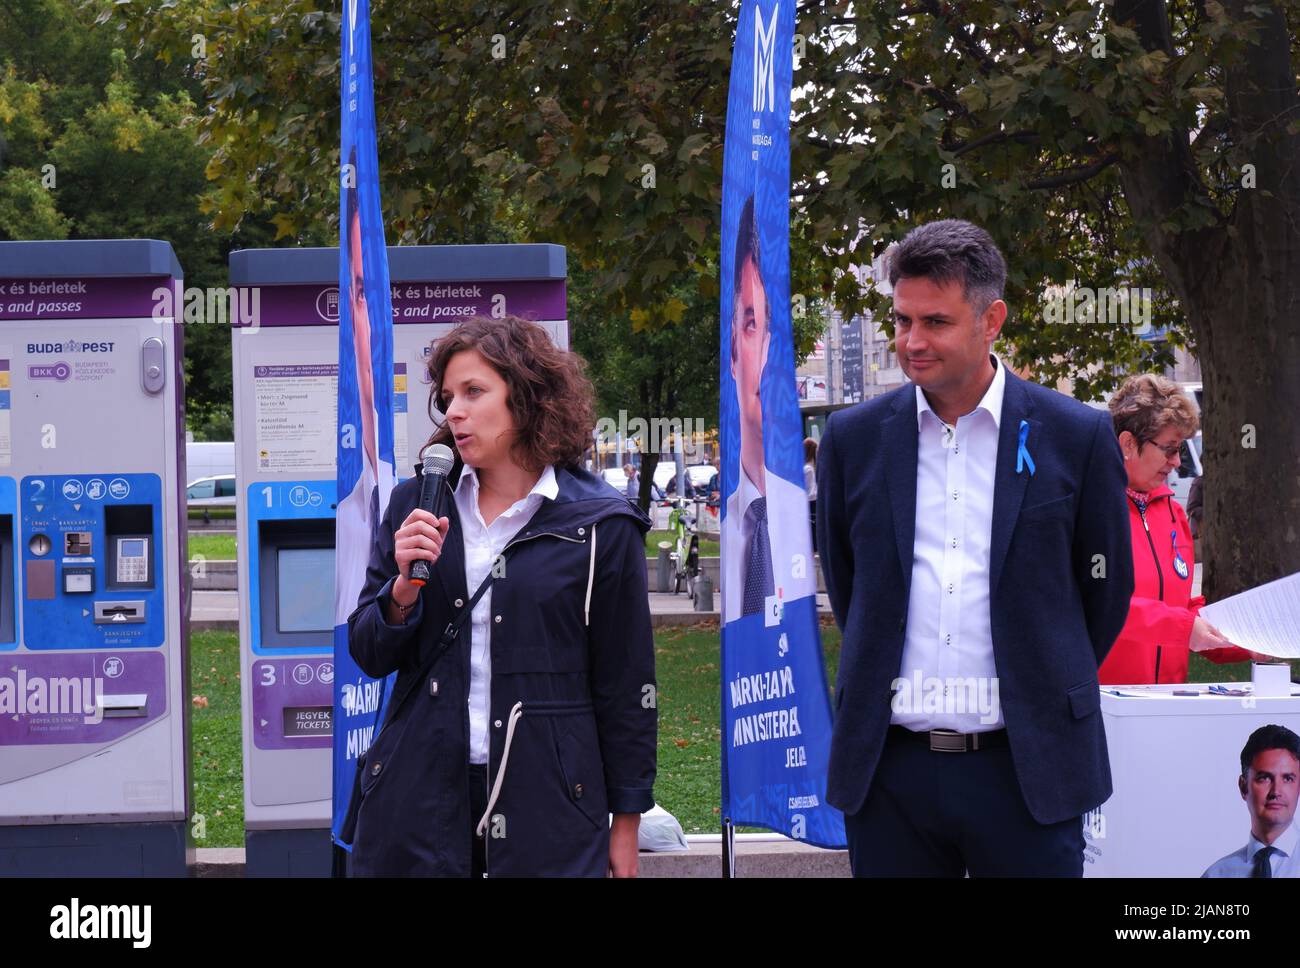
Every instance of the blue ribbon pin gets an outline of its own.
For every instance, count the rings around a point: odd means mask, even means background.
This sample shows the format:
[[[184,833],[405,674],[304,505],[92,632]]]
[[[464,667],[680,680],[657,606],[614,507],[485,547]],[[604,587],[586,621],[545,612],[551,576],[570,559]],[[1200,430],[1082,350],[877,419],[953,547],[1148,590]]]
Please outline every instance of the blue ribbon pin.
[[[1027,421],[1022,419],[1019,425],[1019,435],[1016,470],[1017,474],[1022,473],[1024,466],[1027,465],[1031,476],[1035,473],[1035,465],[1026,445],[1029,431],[1029,425]]]

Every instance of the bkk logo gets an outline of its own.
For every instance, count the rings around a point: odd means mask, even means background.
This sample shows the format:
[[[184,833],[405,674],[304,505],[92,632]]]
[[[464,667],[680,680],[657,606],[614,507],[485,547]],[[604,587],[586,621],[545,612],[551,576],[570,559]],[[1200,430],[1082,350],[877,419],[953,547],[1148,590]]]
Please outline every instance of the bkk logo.
[[[71,375],[71,365],[65,361],[60,361],[49,364],[28,364],[28,378],[33,379],[53,379],[59,381],[66,381]]]
[[[16,716],[55,715],[80,715],[86,725],[96,725],[103,721],[102,700],[105,682],[100,677],[56,677],[28,676],[25,669],[17,667],[15,676],[0,676],[0,715]]]

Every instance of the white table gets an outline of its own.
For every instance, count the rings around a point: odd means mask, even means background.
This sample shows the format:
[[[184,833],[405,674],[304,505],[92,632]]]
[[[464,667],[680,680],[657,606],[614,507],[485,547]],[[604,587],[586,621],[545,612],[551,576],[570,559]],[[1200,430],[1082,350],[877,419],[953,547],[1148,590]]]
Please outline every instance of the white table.
[[[1248,810],[1238,791],[1240,752],[1250,734],[1261,725],[1278,723],[1300,733],[1300,688],[1293,684],[1290,698],[1208,695],[1209,684],[1101,687],[1101,700],[1114,786],[1113,796],[1097,811],[1085,816],[1085,877],[1199,877],[1211,863],[1245,844],[1250,831]],[[1224,689],[1249,689],[1250,683],[1224,683]],[[1201,695],[1177,696],[1180,690],[1199,690]]]

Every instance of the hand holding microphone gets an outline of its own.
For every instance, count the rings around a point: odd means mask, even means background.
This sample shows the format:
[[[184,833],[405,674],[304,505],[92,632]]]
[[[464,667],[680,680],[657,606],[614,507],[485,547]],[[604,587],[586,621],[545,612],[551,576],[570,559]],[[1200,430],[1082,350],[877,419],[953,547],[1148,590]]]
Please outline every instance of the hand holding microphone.
[[[440,443],[430,448],[423,459],[423,474],[419,504],[410,513],[394,536],[394,556],[400,573],[393,591],[395,603],[403,607],[414,603],[420,587],[428,582],[433,566],[440,557],[442,544],[449,528],[449,519],[446,514],[447,492],[444,483],[453,464],[451,449]]]

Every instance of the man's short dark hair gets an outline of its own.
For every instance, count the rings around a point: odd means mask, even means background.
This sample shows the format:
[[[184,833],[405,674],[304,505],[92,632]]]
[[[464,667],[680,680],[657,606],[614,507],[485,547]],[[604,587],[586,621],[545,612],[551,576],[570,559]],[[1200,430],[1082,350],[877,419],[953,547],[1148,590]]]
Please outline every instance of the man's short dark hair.
[[[766,293],[766,281],[763,277],[758,232],[754,214],[754,196],[750,194],[743,206],[737,230],[734,267],[733,294],[733,308],[740,295],[742,272],[746,260],[752,262]],[[736,360],[736,321],[733,310],[730,344],[730,355],[732,360]],[[767,300],[764,324],[770,328],[772,307],[770,300]]]
[[[1242,750],[1240,759],[1241,775],[1245,777],[1254,759],[1259,753],[1273,749],[1284,749],[1300,762],[1300,736],[1291,730],[1281,725],[1269,724],[1256,729],[1250,736]]]
[[[984,229],[963,220],[947,219],[921,225],[909,232],[889,256],[889,280],[892,288],[900,278],[926,278],[937,284],[957,281],[961,283],[964,297],[976,310],[977,315],[982,314],[994,300],[1002,299],[1006,278],[1006,263],[995,242]]]
[[[754,196],[750,195],[744,203],[738,224],[735,251],[733,292],[739,291],[741,283],[742,268],[746,259],[752,259],[756,270],[761,274],[761,261],[759,239],[754,213]]]

